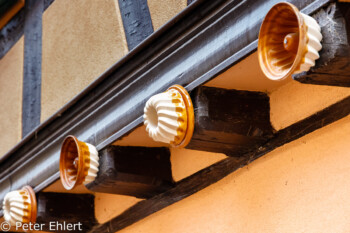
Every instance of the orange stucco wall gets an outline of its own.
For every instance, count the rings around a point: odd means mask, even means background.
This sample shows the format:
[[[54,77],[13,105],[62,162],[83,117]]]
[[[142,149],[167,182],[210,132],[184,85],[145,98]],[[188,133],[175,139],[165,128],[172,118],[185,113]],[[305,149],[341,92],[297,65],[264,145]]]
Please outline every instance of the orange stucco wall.
[[[23,69],[23,36],[0,61],[0,104],[1,108],[0,119],[0,158],[14,146],[19,142],[22,136],[22,91]]]
[[[44,12],[43,19],[42,82],[41,120],[43,121],[53,114],[66,103],[85,88],[89,84],[127,53],[127,47],[118,4],[118,0],[57,0]]]
[[[241,169],[213,185],[121,231],[122,233],[142,232],[238,232],[348,232],[350,225],[348,218],[350,214],[350,202],[348,198],[350,194],[350,168],[347,162],[350,157],[350,152],[348,148],[350,137],[350,116],[342,120],[286,145],[259,159],[248,166]]]
[[[316,112],[321,110],[332,104],[333,104],[350,95],[350,89],[348,88],[335,87],[315,85],[309,85],[301,84],[295,81],[293,81],[278,89],[270,94],[271,118],[271,122],[276,130],[282,129],[290,125],[311,115]]]
[[[167,0],[163,1],[155,0],[147,0],[147,1],[151,16],[154,30],[156,30],[172,18],[183,9],[187,6],[187,0]]]

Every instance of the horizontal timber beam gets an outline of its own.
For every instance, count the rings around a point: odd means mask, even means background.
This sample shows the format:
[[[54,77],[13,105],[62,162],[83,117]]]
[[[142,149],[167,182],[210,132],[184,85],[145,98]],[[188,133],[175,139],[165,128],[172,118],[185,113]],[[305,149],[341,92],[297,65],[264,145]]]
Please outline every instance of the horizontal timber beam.
[[[93,226],[97,224],[95,217],[94,199],[95,199],[94,195],[88,194],[78,194],[60,193],[44,192],[40,192],[36,194],[37,202],[37,212],[36,223],[43,224],[43,228],[41,230],[45,231],[64,232],[85,232],[89,230]],[[70,231],[66,230],[62,230],[56,225],[51,226],[50,223],[57,223],[64,224],[74,224],[81,223],[81,225],[76,227],[76,229]]]
[[[110,146],[99,153],[99,170],[96,179],[92,182],[85,185],[90,191],[97,192],[126,195],[134,196],[140,198],[149,198],[155,195],[163,192],[174,186],[174,182],[172,176],[170,156],[170,152],[168,148],[161,148],[157,147],[153,148],[147,147]]]
[[[194,131],[191,139],[189,143],[185,148],[189,149],[220,153],[223,153],[229,156],[233,156],[238,157],[256,149],[268,141],[273,136],[274,130],[270,122],[270,108],[269,97],[266,93],[258,92],[234,90],[230,90],[219,88],[201,86],[191,91],[191,98],[193,103],[194,113]]]
[[[274,137],[270,141],[253,152],[248,153],[244,156],[238,157],[230,157],[216,163],[178,182],[175,187],[161,194],[146,200],[141,201],[128,209],[118,216],[105,223],[94,226],[90,232],[98,233],[107,232],[115,232],[133,224],[146,217],[191,195],[196,193],[201,190],[218,181],[242,167],[264,155],[283,145],[299,138],[349,115],[350,113],[350,96],[338,102],[319,112],[284,129],[277,132]]]
[[[276,0],[222,0],[212,1],[196,0],[174,18],[136,47],[128,54],[106,71],[77,96],[46,121],[37,127],[9,152],[0,159],[0,204],[8,191],[20,188],[27,184],[33,187],[36,193],[59,178],[59,157],[61,144],[67,135],[74,135],[83,141],[96,145],[98,150],[103,149],[141,124],[144,105],[152,95],[164,91],[173,84],[180,84],[190,91],[220,74],[256,50],[259,27],[270,7],[280,1]],[[290,1],[309,15],[327,4],[330,0],[291,0]]]

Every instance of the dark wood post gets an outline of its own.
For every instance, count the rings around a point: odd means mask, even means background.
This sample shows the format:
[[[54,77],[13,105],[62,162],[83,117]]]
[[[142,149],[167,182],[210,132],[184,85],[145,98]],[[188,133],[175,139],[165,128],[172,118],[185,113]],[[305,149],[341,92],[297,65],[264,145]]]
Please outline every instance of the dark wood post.
[[[44,8],[44,0],[25,0],[24,15],[25,15],[24,28],[24,44],[23,79],[22,127],[22,137],[24,137],[40,124],[41,108],[41,86],[42,42],[42,15]]]

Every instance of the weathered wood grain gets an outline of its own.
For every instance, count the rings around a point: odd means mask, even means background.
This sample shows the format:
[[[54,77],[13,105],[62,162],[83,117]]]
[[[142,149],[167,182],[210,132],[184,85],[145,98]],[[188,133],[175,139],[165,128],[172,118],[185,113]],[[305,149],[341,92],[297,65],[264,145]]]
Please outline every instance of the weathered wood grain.
[[[191,94],[194,109],[195,121],[194,133],[190,142],[186,148],[190,149],[222,153],[231,156],[240,156],[257,148],[267,142],[268,139],[272,137],[274,131],[270,122],[270,111],[269,98],[266,93],[245,91],[231,90],[219,88],[201,86],[195,89]]]
[[[24,58],[23,75],[22,120],[22,137],[26,136],[30,132],[37,126],[40,124],[41,108],[41,80],[42,48],[42,15],[44,8],[44,0],[26,0],[24,10],[25,19],[24,26]]]
[[[174,182],[172,176],[170,157],[170,152],[168,148],[127,147],[119,146],[110,146],[100,152],[100,160],[99,171],[94,182],[86,185],[88,189],[95,192],[99,192],[134,196],[140,198],[148,198],[165,191],[174,186]]]
[[[131,50],[139,44],[146,38],[153,33],[153,26],[149,9],[147,4],[147,0],[129,1],[131,0],[119,0],[119,6],[123,23],[124,29],[129,50]]]
[[[297,81],[307,84],[326,85],[335,86],[350,87],[350,47],[348,34],[350,33],[349,29],[350,15],[350,4],[332,3],[326,8],[321,10],[314,15],[313,16],[318,22],[321,27],[321,31],[323,36],[322,45],[322,49],[320,52],[320,58],[316,61],[316,65],[308,71],[292,76]]]
[[[87,232],[92,226],[97,224],[97,220],[95,219],[94,202],[94,196],[90,194],[77,194],[59,193],[41,192],[36,194],[37,198],[37,223],[43,224],[43,231],[50,231],[50,222],[55,224],[57,222],[62,224],[65,222],[66,224],[70,223],[74,224],[81,223],[81,231],[77,230],[79,228],[76,228],[76,231],[58,231],[61,232]]]

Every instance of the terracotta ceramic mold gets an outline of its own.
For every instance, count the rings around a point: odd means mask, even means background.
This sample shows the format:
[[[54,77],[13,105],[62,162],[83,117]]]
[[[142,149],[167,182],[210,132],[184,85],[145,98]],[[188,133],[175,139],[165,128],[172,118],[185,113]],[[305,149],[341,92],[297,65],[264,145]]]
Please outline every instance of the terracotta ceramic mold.
[[[149,135],[153,140],[167,143],[174,147],[185,147],[191,140],[194,128],[194,114],[192,101],[187,91],[181,85],[173,85],[165,92],[152,96],[147,102],[144,109],[144,124]]]
[[[66,190],[70,190],[81,184],[86,184],[90,183],[95,180],[98,170],[99,164],[99,160],[98,153],[95,147],[91,144],[80,141],[75,137],[70,135],[66,137],[62,145],[60,159],[60,173],[61,181]]]
[[[315,61],[319,58],[319,51],[321,50],[322,46],[320,42],[322,39],[321,29],[316,20],[309,16],[302,13],[292,4],[285,2],[281,2],[272,7],[266,16],[261,26],[259,35],[258,50],[258,54],[260,66],[263,72],[269,79],[276,80],[282,80],[294,74],[300,73],[308,70],[315,65]]]
[[[35,223],[37,214],[37,203],[35,193],[30,186],[25,186],[20,190],[12,191],[6,194],[4,198],[3,205],[4,219],[8,222],[13,226],[15,226],[16,222],[27,223],[32,222],[30,223]]]

